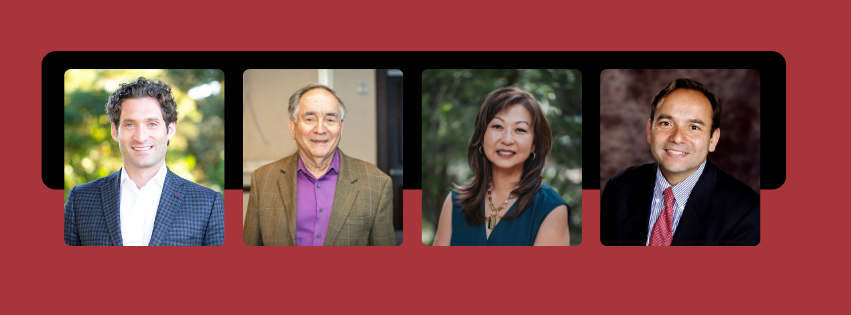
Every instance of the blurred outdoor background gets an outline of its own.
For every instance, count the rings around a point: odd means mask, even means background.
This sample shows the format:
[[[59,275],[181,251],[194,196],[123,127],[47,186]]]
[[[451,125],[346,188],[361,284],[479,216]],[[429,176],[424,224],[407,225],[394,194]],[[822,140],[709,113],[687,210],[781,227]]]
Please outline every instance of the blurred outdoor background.
[[[120,83],[129,83],[141,76],[150,79],[164,81],[172,86],[172,93],[177,103],[178,119],[176,123],[176,135],[172,138],[166,154],[166,165],[171,171],[184,178],[221,193],[224,188],[224,75],[222,71],[210,69],[180,70],[72,70],[65,72],[64,123],[64,190],[66,199],[72,187],[109,175],[120,170],[122,166],[122,159],[117,142],[111,138],[111,125],[105,110],[105,105],[110,94],[118,88]]]
[[[537,99],[547,117],[553,132],[553,145],[544,170],[544,181],[555,189],[572,209],[569,221],[572,246],[581,243],[582,233],[582,201],[581,197],[582,171],[582,116],[581,73],[577,70],[508,70],[427,70],[423,72],[422,91],[422,183],[423,213],[422,242],[427,245],[432,244],[443,202],[455,183],[462,186],[473,176],[467,160],[467,148],[472,136],[476,117],[487,95],[493,90],[507,86],[514,86],[529,92]]]
[[[707,157],[720,169],[743,182],[759,193],[760,178],[760,76],[757,70],[749,69],[608,69],[601,72],[600,111],[600,182],[602,191],[610,178],[618,172],[632,166],[656,162],[650,152],[646,128],[650,115],[650,104],[656,93],[677,78],[688,78],[699,81],[720,98],[724,114],[720,127],[721,133],[715,152],[710,152]]]

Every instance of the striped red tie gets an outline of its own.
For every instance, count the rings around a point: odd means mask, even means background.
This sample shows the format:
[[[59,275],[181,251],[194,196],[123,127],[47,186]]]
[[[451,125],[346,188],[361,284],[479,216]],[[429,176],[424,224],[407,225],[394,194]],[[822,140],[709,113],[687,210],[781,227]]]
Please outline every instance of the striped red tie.
[[[674,198],[672,188],[668,187],[663,193],[665,203],[662,211],[654,224],[650,239],[649,246],[670,246],[673,236],[672,222],[673,218]]]

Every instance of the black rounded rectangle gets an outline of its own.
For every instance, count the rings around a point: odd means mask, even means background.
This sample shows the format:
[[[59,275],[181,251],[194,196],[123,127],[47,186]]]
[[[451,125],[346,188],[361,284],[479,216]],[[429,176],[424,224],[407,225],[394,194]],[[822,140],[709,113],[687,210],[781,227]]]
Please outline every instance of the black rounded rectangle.
[[[769,51],[749,52],[470,52],[50,52],[42,59],[42,180],[48,188],[63,189],[62,142],[61,137],[53,137],[61,126],[61,115],[50,115],[50,110],[62,100],[63,74],[67,68],[154,68],[221,69],[230,81],[225,88],[225,104],[241,104],[242,72],[248,68],[310,68],[318,66],[338,68],[394,68],[409,74],[403,85],[403,101],[411,106],[418,103],[422,81],[419,74],[427,68],[488,68],[493,60],[500,60],[502,68],[559,68],[578,69],[583,75],[583,119],[586,123],[599,120],[599,74],[604,69],[616,68],[625,69],[643,68],[656,69],[688,68],[703,69],[755,69],[761,73],[760,104],[766,104],[760,112],[762,130],[767,130],[771,133],[761,137],[760,189],[776,189],[784,184],[786,176],[786,65],[784,57],[778,53]],[[583,133],[584,145],[583,189],[599,189],[599,167],[589,161],[599,160],[599,128],[586,128]],[[409,158],[404,167],[407,171],[404,189],[420,189],[422,169],[417,157],[425,154],[418,145],[405,145],[403,153]],[[404,116],[404,138],[413,141],[421,140],[421,115],[416,110],[408,110]],[[241,160],[232,158],[225,169],[225,189],[240,189],[242,185],[242,169],[235,166]],[[224,137],[235,146],[241,143],[241,135],[232,132]],[[240,117],[236,105],[225,108],[225,117]]]

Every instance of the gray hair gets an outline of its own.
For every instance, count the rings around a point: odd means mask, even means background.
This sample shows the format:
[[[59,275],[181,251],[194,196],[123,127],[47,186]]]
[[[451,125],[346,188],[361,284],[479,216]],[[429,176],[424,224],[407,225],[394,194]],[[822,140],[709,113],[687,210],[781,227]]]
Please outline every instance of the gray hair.
[[[331,93],[337,99],[341,113],[340,121],[342,122],[344,120],[346,112],[346,108],[344,104],[334,90],[327,86],[319,84],[313,83],[302,88],[297,91],[290,97],[289,101],[288,110],[290,118],[293,122],[297,122],[297,115],[299,108],[299,103],[302,96],[309,91],[317,88],[321,88]]]

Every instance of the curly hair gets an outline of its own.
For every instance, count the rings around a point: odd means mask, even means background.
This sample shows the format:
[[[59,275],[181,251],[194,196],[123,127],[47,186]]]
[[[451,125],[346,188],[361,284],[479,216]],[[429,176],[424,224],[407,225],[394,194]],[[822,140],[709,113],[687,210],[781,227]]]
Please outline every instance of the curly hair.
[[[140,77],[133,82],[129,83],[122,83],[119,88],[110,95],[108,101],[105,106],[107,114],[111,123],[116,126],[119,124],[122,102],[127,99],[138,99],[147,97],[151,97],[157,100],[161,108],[163,118],[167,126],[172,123],[176,122],[178,114],[176,109],[177,105],[172,94],[170,85],[162,81],[156,80],[149,80],[143,77]]]

